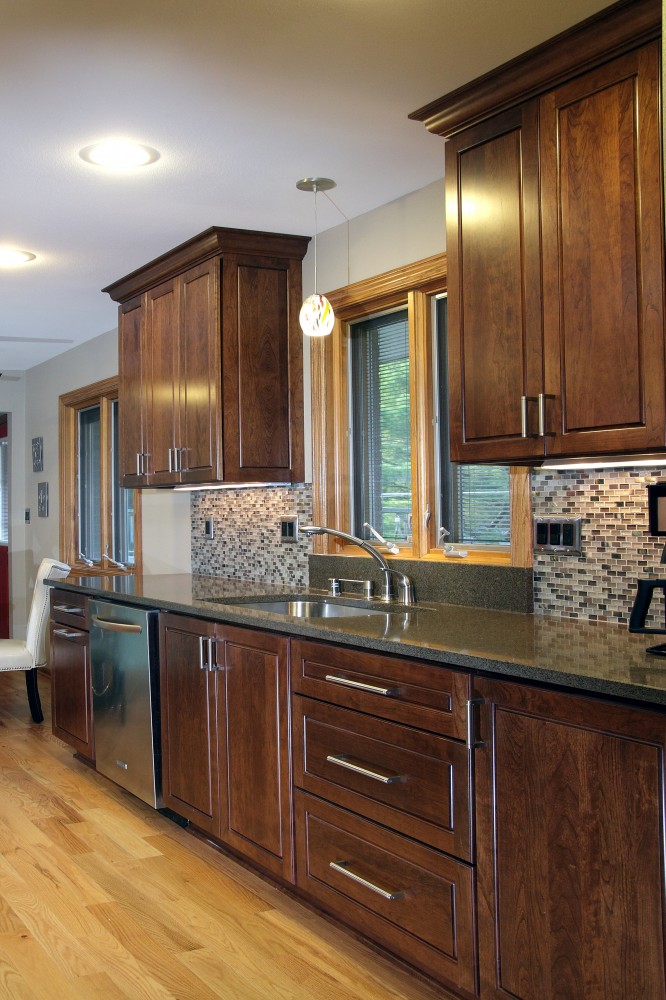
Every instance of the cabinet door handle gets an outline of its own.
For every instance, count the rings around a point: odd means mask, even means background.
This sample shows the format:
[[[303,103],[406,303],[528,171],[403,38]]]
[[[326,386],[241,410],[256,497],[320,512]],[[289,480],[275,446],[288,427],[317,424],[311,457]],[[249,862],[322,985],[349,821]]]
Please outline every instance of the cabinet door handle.
[[[538,397],[538,435],[543,438],[546,434],[546,396],[544,393],[540,393]]]
[[[142,453],[136,453],[136,472],[137,476],[142,475],[142,457],[143,459]]]
[[[384,775],[361,764],[355,762],[346,755],[342,754],[336,755],[328,755],[325,759],[329,762],[367,777],[384,784],[396,784],[405,780],[404,776],[396,774],[392,774]]]
[[[181,448],[177,449],[178,453],[178,471],[180,472],[187,471],[187,466],[183,460],[186,455],[187,450],[186,446]]]
[[[87,633],[77,630],[70,630],[63,628],[57,628],[53,630],[53,634],[61,637],[67,639],[71,639],[85,637]]]
[[[348,687],[382,695],[388,697],[396,697],[399,693],[399,688],[388,688],[369,684],[334,675],[326,674],[325,679],[326,681]]]
[[[537,397],[523,395],[521,398],[521,437],[525,439],[532,436],[529,432],[528,419],[528,402],[537,402]]]
[[[59,612],[83,617],[85,613],[84,609],[78,606],[59,604],[53,604],[53,610]]]
[[[168,470],[170,473],[174,471],[173,466],[173,449],[169,447],[168,452]]]
[[[209,667],[206,657],[206,649],[208,645],[207,637],[201,635],[198,637],[199,647],[199,665],[201,670],[207,670]]]
[[[404,897],[404,891],[392,891],[386,890],[369,881],[353,871],[348,866],[349,862],[345,861],[330,861],[329,867],[387,900],[392,901],[398,900]]]

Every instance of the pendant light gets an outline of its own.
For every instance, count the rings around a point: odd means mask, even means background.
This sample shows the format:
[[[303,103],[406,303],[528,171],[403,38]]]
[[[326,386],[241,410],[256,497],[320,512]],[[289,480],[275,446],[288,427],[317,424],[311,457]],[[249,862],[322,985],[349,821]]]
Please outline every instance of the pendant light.
[[[332,331],[335,320],[334,311],[328,299],[324,296],[317,293],[317,191],[325,192],[337,186],[331,178],[317,177],[311,177],[300,180],[295,184],[298,190],[314,193],[315,199],[314,267],[314,293],[307,297],[302,305],[299,316],[299,321],[304,334],[313,337],[321,337],[329,335]]]

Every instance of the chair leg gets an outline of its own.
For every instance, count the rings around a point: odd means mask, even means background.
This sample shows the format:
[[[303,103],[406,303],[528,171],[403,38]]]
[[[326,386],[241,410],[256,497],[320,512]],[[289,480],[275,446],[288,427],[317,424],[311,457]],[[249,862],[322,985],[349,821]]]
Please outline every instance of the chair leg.
[[[32,718],[35,723],[42,723],[44,718],[42,710],[38,686],[38,682],[37,669],[30,669],[25,671],[28,700]]]

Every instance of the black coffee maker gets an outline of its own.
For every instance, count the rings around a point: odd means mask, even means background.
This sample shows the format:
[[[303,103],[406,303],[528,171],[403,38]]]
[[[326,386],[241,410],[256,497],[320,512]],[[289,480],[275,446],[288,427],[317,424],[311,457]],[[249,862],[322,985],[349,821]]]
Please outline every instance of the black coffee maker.
[[[666,616],[663,628],[653,627],[646,627],[645,623],[655,591],[663,591],[666,601],[666,569],[663,576],[638,580],[636,595],[629,620],[629,632],[654,635],[666,635]],[[666,536],[666,481],[648,485],[649,535]],[[647,653],[666,656],[666,642],[645,649]],[[666,565],[666,544],[661,555],[661,563]]]

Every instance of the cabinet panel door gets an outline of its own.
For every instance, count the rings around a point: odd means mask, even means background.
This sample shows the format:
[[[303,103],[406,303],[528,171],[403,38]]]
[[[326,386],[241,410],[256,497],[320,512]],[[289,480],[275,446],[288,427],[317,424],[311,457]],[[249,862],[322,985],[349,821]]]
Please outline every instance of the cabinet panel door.
[[[446,208],[449,302],[449,378],[451,459],[462,461],[520,459],[543,454],[543,439],[538,437],[537,398],[541,388],[541,327],[538,177],[538,104],[534,101],[457,135],[446,144]]]
[[[142,470],[143,454],[148,452],[146,410],[146,378],[144,353],[145,321],[144,297],[139,297],[119,306],[119,473],[124,487],[130,488],[147,484],[147,477]]]
[[[475,693],[486,700],[482,735],[485,745],[476,751],[479,936],[482,996],[530,1000],[627,1000],[630,996],[662,1000],[666,995],[664,960],[664,836],[663,819],[665,718],[659,715],[499,681],[476,680]]]
[[[201,668],[200,637],[206,639],[214,634],[214,624],[175,615],[162,614],[160,618],[160,685],[164,805],[187,819],[199,828],[215,836],[219,836],[219,795],[215,673]]]
[[[179,419],[179,285],[175,279],[164,283],[147,293],[147,317],[146,342],[147,368],[149,375],[149,408],[151,432],[151,445],[148,468],[155,486],[179,483],[179,474],[173,470],[175,466],[173,452],[180,439]]]
[[[544,278],[545,384],[547,399],[547,452],[554,454],[580,454],[638,450],[664,444],[663,233],[659,113],[659,54],[656,42],[578,78],[542,98],[540,107]]]
[[[276,874],[288,879],[292,878],[291,804],[289,762],[289,708],[287,639],[245,630],[218,628],[218,664],[223,645],[223,668],[219,671],[220,727],[224,726],[224,759],[227,779],[221,782],[221,792],[224,804],[222,814],[222,841]]]
[[[53,733],[89,760],[95,759],[92,717],[92,703],[88,633],[53,621],[50,627],[50,660],[52,707],[52,723]]]
[[[184,482],[203,482],[218,479],[218,453],[220,434],[218,406],[220,395],[220,342],[217,286],[219,263],[216,259],[192,269],[181,278],[180,361],[180,464],[183,471],[180,478]]]
[[[289,481],[291,476],[290,379],[290,369],[295,368],[296,360],[290,359],[289,298],[289,270],[287,261],[241,259],[225,256],[223,263],[223,370],[225,479],[235,481],[270,480]]]

